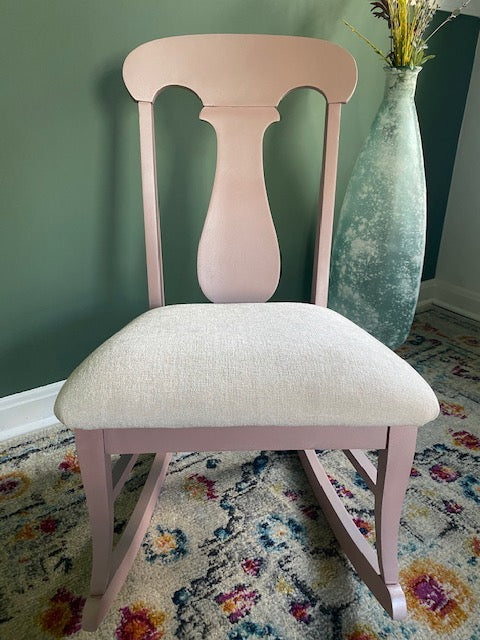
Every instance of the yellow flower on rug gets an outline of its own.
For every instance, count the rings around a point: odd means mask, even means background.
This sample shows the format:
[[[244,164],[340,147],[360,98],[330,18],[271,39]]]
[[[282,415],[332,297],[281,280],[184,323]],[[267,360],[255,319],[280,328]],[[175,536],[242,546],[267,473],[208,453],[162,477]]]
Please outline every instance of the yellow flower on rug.
[[[27,490],[30,485],[30,479],[22,472],[15,471],[0,476],[0,502],[11,500],[19,497]]]

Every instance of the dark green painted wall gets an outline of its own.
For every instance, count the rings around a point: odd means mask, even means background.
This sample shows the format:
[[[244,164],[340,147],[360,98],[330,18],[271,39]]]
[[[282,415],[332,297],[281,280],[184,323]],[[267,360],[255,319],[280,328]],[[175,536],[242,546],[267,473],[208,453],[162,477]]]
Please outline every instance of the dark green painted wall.
[[[430,48],[436,55],[435,59],[426,64],[421,74],[416,96],[416,100],[423,143],[428,193],[428,216],[427,239],[423,279],[434,278],[455,156],[463,116],[480,24],[480,18],[469,16],[461,16],[455,21],[447,25],[432,38]],[[434,26],[440,23],[448,14],[440,11],[435,20]]]
[[[136,106],[123,88],[120,69],[125,55],[140,43],[156,37],[197,32],[255,32],[296,34],[330,39],[349,48],[359,63],[359,88],[344,112],[340,156],[338,202],[383,92],[381,62],[341,23],[344,16],[377,41],[386,41],[384,25],[368,16],[365,4],[354,0],[201,0],[50,0],[46,2],[0,0],[1,109],[0,200],[0,396],[61,380],[95,346],[147,306],[141,204]],[[162,94],[157,108],[158,144],[161,151],[159,189],[165,234],[170,242],[165,253],[167,301],[203,300],[195,279],[195,246],[201,227],[214,170],[215,140],[209,124],[198,121],[199,101],[192,95],[177,89]],[[322,98],[305,90],[287,97],[281,105],[282,122],[271,127],[265,138],[265,159],[268,189],[283,254],[283,271],[277,299],[308,299],[317,177],[320,165],[321,130],[318,112]],[[428,257],[430,271],[434,267],[457,136],[467,87],[478,19],[460,18],[437,43],[446,53],[424,71],[418,99],[428,161],[434,168],[431,189],[435,203]],[[452,98],[448,97],[449,81],[456,85]]]

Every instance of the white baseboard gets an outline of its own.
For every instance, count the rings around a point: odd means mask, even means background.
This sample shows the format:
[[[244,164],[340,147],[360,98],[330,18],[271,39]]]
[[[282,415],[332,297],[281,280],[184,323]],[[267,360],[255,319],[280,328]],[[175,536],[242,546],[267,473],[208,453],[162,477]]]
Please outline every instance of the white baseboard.
[[[19,436],[58,423],[57,419],[53,413],[54,402],[64,381],[60,381],[48,385],[1,398],[0,399],[0,441]]]
[[[436,278],[422,282],[417,307],[417,311],[424,309],[431,304],[435,304],[446,309],[467,317],[480,321],[480,293],[462,288],[440,280]]]

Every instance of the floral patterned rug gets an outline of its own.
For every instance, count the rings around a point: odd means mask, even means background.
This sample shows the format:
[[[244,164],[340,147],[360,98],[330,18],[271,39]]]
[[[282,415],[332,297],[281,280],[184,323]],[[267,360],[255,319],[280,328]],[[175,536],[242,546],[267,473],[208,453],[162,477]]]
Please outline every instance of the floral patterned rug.
[[[129,578],[100,629],[92,635],[78,629],[89,577],[90,539],[84,498],[72,434],[60,426],[0,445],[0,639],[13,640],[64,638],[111,640],[155,640],[177,638],[188,640],[325,640],[436,639],[480,640],[480,324],[434,307],[417,315],[409,340],[399,351],[431,382],[441,402],[442,416],[421,430],[402,521],[400,540],[401,581],[407,594],[410,616],[403,622],[392,622],[358,578],[339,548],[306,482],[295,452],[180,454],[174,459],[155,513]],[[320,453],[335,488],[347,505],[363,535],[374,544],[371,495],[341,453]],[[146,472],[148,459],[139,462],[118,504],[116,532],[122,528]]]

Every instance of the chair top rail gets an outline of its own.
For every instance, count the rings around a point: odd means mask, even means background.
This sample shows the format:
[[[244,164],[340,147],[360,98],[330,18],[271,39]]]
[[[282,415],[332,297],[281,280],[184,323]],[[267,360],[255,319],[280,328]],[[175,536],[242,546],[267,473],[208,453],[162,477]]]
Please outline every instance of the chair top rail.
[[[126,57],[123,69],[124,81],[133,98],[140,102],[153,102],[160,91],[169,86],[181,86],[188,87],[199,96],[205,106],[276,106],[287,93],[295,88],[306,87],[320,91],[329,103],[345,103],[350,99],[356,84],[357,72],[355,60],[345,49],[333,43],[313,38],[280,35],[234,34],[201,34],[169,37],[146,42],[135,49]]]

